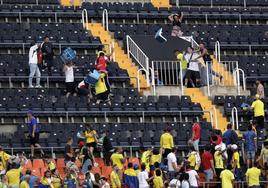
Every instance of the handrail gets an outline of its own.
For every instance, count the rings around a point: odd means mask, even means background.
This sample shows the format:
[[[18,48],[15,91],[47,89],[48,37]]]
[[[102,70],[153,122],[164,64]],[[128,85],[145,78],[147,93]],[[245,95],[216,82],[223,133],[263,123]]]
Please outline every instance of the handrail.
[[[102,13],[102,25],[106,31],[110,31],[109,30],[108,23],[109,25],[108,20],[108,13],[107,9],[104,9]]]
[[[142,68],[141,68],[137,70],[137,86],[139,93],[140,91],[140,72],[143,71],[144,71],[144,72],[147,78],[148,77],[149,79],[149,73],[146,69]],[[147,87],[151,86],[150,85],[147,81]]]
[[[220,47],[220,43],[221,42],[217,41],[215,43],[215,55],[216,59],[220,64],[221,61],[220,54],[221,52]]]
[[[246,89],[246,83],[245,74],[243,70],[239,68],[236,68],[233,73],[234,83],[234,85],[238,86],[237,87],[237,91],[239,96],[241,94],[240,85],[240,71],[242,74],[242,83],[243,91],[247,90]]]
[[[236,107],[233,107],[231,112],[232,116],[232,124],[235,125],[236,130],[239,130],[238,115],[238,111]]]
[[[82,18],[83,28],[88,30],[88,22],[89,24],[88,19],[88,13],[86,9],[83,9],[82,14]]]
[[[209,76],[210,72],[209,74],[208,62],[206,65],[206,76],[207,86],[207,90],[208,96],[211,96],[210,89],[210,74]]]
[[[214,116],[215,122],[215,126],[217,130],[218,128],[218,123],[217,112],[215,106],[213,106]]]

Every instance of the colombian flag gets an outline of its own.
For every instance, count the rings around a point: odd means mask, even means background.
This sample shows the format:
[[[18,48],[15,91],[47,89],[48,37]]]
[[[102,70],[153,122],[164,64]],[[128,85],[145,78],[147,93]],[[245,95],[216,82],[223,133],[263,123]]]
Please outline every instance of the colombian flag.
[[[138,188],[139,186],[138,178],[137,177],[136,173],[134,169],[127,169],[126,171],[125,169],[124,176],[124,187],[127,188]]]

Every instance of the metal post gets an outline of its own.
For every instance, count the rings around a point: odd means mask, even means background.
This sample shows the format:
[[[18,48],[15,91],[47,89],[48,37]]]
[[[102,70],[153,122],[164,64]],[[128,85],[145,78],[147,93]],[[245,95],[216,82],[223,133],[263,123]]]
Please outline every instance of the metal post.
[[[47,88],[49,88],[49,76],[47,76]]]
[[[209,111],[210,116],[210,120],[212,127],[213,125],[213,121],[214,123],[213,119],[213,115],[211,111]]]
[[[59,44],[59,54],[61,54],[62,50],[61,48],[61,44]]]
[[[246,3],[247,5],[246,0],[244,0],[244,8],[248,7],[247,6]]]
[[[207,90],[208,96],[211,96],[210,90],[210,86],[209,73],[208,64],[207,62],[206,69],[207,83]]]
[[[211,8],[213,8],[213,0],[211,0]]]
[[[181,95],[184,95],[184,90],[183,81],[182,68],[182,63],[180,62],[179,61],[180,65],[180,77],[181,91]]]
[[[19,13],[19,23],[21,23],[22,22],[21,13],[20,11]]]
[[[66,114],[66,123],[69,123],[69,116],[67,111]]]
[[[55,23],[57,23],[57,13],[55,11]]]
[[[232,116],[232,124],[237,126],[235,126],[236,130],[240,129],[239,128],[238,119],[238,112],[236,107],[233,107],[231,112]]]
[[[150,58],[146,57],[146,66],[145,66],[147,70],[145,70],[146,77],[147,83],[147,87],[151,86],[150,85],[149,76],[148,69],[149,71],[149,59]]]
[[[130,57],[130,55],[129,44],[130,46],[129,41],[129,35],[126,36],[127,41],[126,39],[127,45],[127,53],[129,59]]]
[[[38,0],[36,0],[36,5],[38,5]]]
[[[242,17],[240,13],[239,15],[239,20],[240,26],[242,23]]]
[[[215,125],[216,129],[218,129],[218,125],[217,112],[215,106],[213,106],[214,113]]]
[[[207,25],[208,23],[208,16],[209,15],[205,14],[205,19]]]
[[[179,3],[180,5],[179,0],[176,0],[176,7],[180,8],[178,7],[180,7]]]
[[[153,95],[156,96],[156,93],[155,82],[154,69],[153,68],[149,68],[149,71],[151,71],[151,84],[153,88]],[[153,62],[152,63],[153,65]]]
[[[252,47],[253,46],[249,45],[249,54],[252,55]]]
[[[22,43],[23,50],[23,54],[25,54],[25,45],[26,44]]]

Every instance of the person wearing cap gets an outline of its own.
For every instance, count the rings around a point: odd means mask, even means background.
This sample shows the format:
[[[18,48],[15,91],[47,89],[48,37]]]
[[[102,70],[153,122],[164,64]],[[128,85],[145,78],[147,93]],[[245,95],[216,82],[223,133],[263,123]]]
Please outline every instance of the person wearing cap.
[[[160,141],[160,146],[162,153],[161,151],[163,158],[166,158],[167,156],[171,151],[171,150],[174,146],[173,137],[171,133],[171,128],[169,127],[167,127],[162,135],[161,134]]]
[[[221,173],[224,169],[224,160],[223,160],[225,155],[223,154],[222,149],[220,145],[216,145],[215,148],[214,158],[215,164],[215,171],[217,178],[218,181],[220,181],[220,175]],[[221,187],[217,185],[218,188],[219,188]]]
[[[35,183],[39,181],[39,177],[32,175],[32,174],[31,170],[27,169],[29,170],[26,170],[25,175],[20,178],[21,182],[25,180],[26,178],[26,176],[30,176],[30,179],[28,183],[30,188],[34,188],[35,184]]]
[[[248,108],[254,111],[254,118],[257,124],[257,131],[261,131],[259,130],[264,129],[264,117],[265,113],[264,108],[264,104],[260,99],[260,95],[258,94],[256,94],[255,97],[256,100],[252,103],[251,107]]]
[[[245,176],[246,174],[246,178],[248,185],[249,188],[260,188],[260,184],[259,180],[261,175],[261,170],[256,167],[258,166],[257,162],[253,162],[252,165],[252,167],[247,170]]]
[[[20,188],[30,188],[30,185],[29,184],[31,176],[27,174],[26,174],[23,181],[20,183]]]
[[[265,96],[264,89],[264,87],[260,80],[257,79],[256,82],[256,87],[257,85],[256,92],[260,97],[261,100],[264,100]]]
[[[252,125],[249,125],[248,127],[248,131],[247,131],[243,134],[243,138],[245,142],[245,149],[247,156],[246,154],[247,158],[247,168],[249,168],[252,164],[254,161],[255,157],[255,153],[257,149],[257,138],[256,134],[252,129]]]
[[[1,145],[0,147],[0,174],[5,174],[6,172],[8,162],[11,157],[11,156],[4,151]]]
[[[238,146],[235,144],[234,143],[231,147],[233,151],[232,161],[230,162],[232,162],[232,166],[236,181],[240,182],[243,181],[243,177],[240,164],[240,156],[238,150]],[[239,184],[238,184],[239,186],[241,185]]]
[[[44,153],[41,147],[38,142],[39,142],[39,134],[40,130],[38,125],[37,120],[33,115],[33,113],[30,109],[27,113],[28,121],[28,125],[30,141],[31,149],[31,155],[30,155],[33,159],[34,155],[34,151],[36,147],[37,148],[40,149],[41,155],[42,157],[44,154]]]
[[[221,188],[233,188],[234,184],[235,177],[234,176],[234,175],[231,170],[232,170],[232,165],[230,164],[228,164],[226,169],[222,171],[220,175],[221,181]]]

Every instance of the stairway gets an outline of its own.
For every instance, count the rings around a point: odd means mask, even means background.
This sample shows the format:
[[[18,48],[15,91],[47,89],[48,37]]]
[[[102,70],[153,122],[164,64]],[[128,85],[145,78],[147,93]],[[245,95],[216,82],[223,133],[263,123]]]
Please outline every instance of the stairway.
[[[151,2],[154,6],[155,7],[159,8],[160,7],[164,7],[168,8],[171,7],[169,0],[151,0]]]
[[[220,73],[224,78],[223,85],[226,86],[234,86],[234,82],[232,73],[225,69],[224,65],[220,63],[218,63],[218,62],[213,56],[213,62],[212,66],[214,71]],[[219,83],[219,80],[216,80],[216,83]],[[218,79],[220,78],[216,78],[214,79]]]
[[[185,90],[185,95],[189,95],[191,98],[192,102],[199,103],[200,103],[204,111],[212,111],[213,117],[213,127],[216,128],[215,125],[215,116],[213,108],[215,107],[216,108],[216,112],[218,123],[218,129],[221,129],[219,130],[224,131],[228,122],[227,120],[216,106],[212,104],[212,101],[207,97],[209,96],[205,96],[201,90],[202,89],[196,88],[188,88],[186,89]],[[205,113],[203,117],[209,122],[210,122],[210,117],[209,113]]]
[[[137,72],[139,68],[139,67],[135,65],[132,61],[127,55],[121,47],[118,42],[114,41],[114,48],[115,56],[115,60],[118,64],[120,68],[125,69],[127,70],[129,75],[131,84],[135,87],[137,87]],[[102,43],[105,44],[112,44],[113,40],[109,32],[105,31],[104,27],[102,27],[102,24],[98,23],[88,23],[88,27],[93,36],[98,37],[100,37]],[[140,74],[140,88],[143,89],[148,89],[146,81],[145,76]]]

